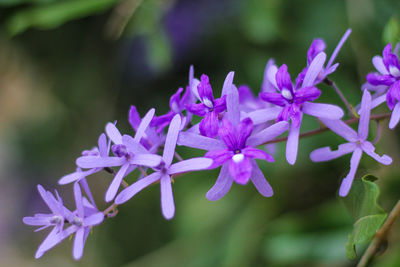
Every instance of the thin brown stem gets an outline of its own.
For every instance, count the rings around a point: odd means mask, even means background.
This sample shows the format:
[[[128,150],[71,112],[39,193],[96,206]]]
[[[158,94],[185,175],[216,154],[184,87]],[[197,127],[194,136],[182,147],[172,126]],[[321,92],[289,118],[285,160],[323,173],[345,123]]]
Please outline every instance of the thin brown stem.
[[[383,225],[376,233],[374,237],[369,246],[361,258],[357,266],[358,267],[367,267],[373,258],[379,251],[381,247],[387,240],[387,239],[389,232],[397,218],[400,214],[400,200],[399,200],[390,213],[387,219]]]
[[[321,133],[329,130],[329,128],[325,127],[323,127],[321,128],[300,134],[300,138],[308,137],[320,134]],[[390,117],[391,115],[391,113],[383,113],[385,114],[380,114],[372,115],[370,118],[370,120],[379,121]],[[267,144],[276,143],[287,141],[288,137],[281,137],[283,138],[278,138],[264,143],[263,145]],[[343,122],[349,125],[352,124],[353,124],[359,121],[359,118],[354,118],[350,119]]]
[[[349,113],[352,118],[356,118],[357,117],[355,114],[354,110],[351,105],[348,101],[344,95],[334,82],[326,78],[324,81],[327,85],[332,87],[336,92],[338,94],[342,101],[345,105]]]

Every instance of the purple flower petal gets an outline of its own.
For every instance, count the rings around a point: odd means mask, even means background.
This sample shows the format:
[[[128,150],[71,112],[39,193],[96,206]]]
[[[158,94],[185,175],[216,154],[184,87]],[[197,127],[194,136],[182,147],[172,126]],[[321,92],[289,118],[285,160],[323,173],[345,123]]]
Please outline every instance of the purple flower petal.
[[[139,113],[137,111],[136,107],[133,105],[132,105],[129,112],[129,119],[128,119],[130,124],[132,128],[136,131],[139,126],[141,119]]]
[[[360,117],[358,129],[358,137],[365,141],[368,135],[369,127],[369,123],[371,107],[371,96],[368,90],[364,90],[361,105],[360,113]]]
[[[232,87],[233,86],[234,72],[232,71],[230,72],[229,72],[225,79],[222,90],[221,96],[227,95],[229,91]]]
[[[302,87],[309,87],[313,86],[315,80],[321,72],[326,59],[326,55],[324,52],[320,52],[313,60],[308,68],[308,70],[304,78],[302,85]]]
[[[175,113],[179,113],[181,109],[180,105],[179,107],[180,100],[180,96],[183,91],[183,89],[184,88],[180,87],[175,94],[173,94],[170,98],[169,104],[171,111],[173,111]]]
[[[108,123],[105,129],[108,136],[114,143],[115,144],[122,144],[122,137],[119,131],[113,123]]]
[[[46,252],[55,246],[60,243],[73,232],[66,230],[73,229],[71,230],[76,230],[76,226],[70,226],[72,227],[68,228],[63,232],[63,235],[58,234],[58,230],[55,226],[52,230],[39,246],[35,256],[36,259],[40,258]],[[69,233],[69,235],[64,234],[65,233]]]
[[[82,200],[82,193],[80,188],[79,183],[75,183],[74,186],[74,197],[77,210],[77,213],[79,217],[83,217],[84,215],[84,210]]]
[[[387,96],[388,95],[384,94],[382,95],[381,95],[375,98],[371,101],[371,110],[378,106],[384,102],[386,101],[387,97]]]
[[[178,145],[205,150],[214,150],[224,149],[225,145],[222,141],[211,138],[194,133],[185,131],[187,132],[182,132],[179,134],[178,141]]]
[[[371,143],[367,141],[363,142],[361,146],[363,150],[366,154],[370,156],[380,163],[386,165],[390,165],[392,162],[392,158],[384,154],[385,155],[380,156],[374,152],[375,150],[375,148],[372,143]]]
[[[356,148],[354,151],[350,161],[350,170],[347,176],[343,179],[339,190],[339,195],[342,197],[346,197],[349,192],[360,161],[362,155],[362,151],[360,148]]]
[[[306,101],[313,101],[317,99],[320,96],[321,92],[318,88],[314,87],[303,87],[295,92],[295,102],[300,104],[305,102]]]
[[[123,165],[122,166],[114,177],[108,189],[107,190],[105,197],[105,201],[108,202],[112,201],[117,193],[120,186],[130,164],[128,163],[126,163]]]
[[[219,136],[224,142],[226,146],[229,150],[234,150],[238,148],[238,146],[235,129],[234,128],[232,124],[226,119],[224,119],[222,123],[222,128],[221,126],[218,132]]]
[[[310,46],[310,47],[307,53],[307,64],[310,64],[313,60],[319,53],[324,51],[326,49],[326,45],[324,41],[322,39],[316,38],[315,38]]]
[[[274,162],[274,158],[270,155],[264,151],[256,148],[251,147],[247,147],[243,149],[242,152],[244,155],[246,157],[254,159],[260,159],[265,160],[270,162]]]
[[[246,144],[252,146],[257,146],[271,140],[285,132],[288,128],[289,127],[289,123],[285,121],[280,121],[266,128],[254,135],[249,137]]]
[[[206,197],[207,199],[211,201],[215,201],[221,199],[230,189],[233,183],[233,178],[230,176],[229,171],[229,163],[225,163],[227,164],[222,165],[219,175],[215,183],[211,189],[207,192]]]
[[[84,168],[99,168],[108,167],[121,166],[127,160],[123,157],[108,157],[88,156],[84,156],[77,158],[76,163],[79,167]]]
[[[98,141],[98,143],[99,153],[101,157],[107,157],[109,152],[107,141],[107,138],[105,134],[103,133],[99,136]]]
[[[83,253],[85,240],[84,237],[84,228],[79,228],[76,233],[75,236],[73,247],[73,256],[75,260],[79,260],[82,257]]]
[[[281,91],[286,88],[287,89],[292,92],[293,92],[293,88],[290,76],[290,74],[288,73],[286,64],[283,64],[278,70],[275,77],[278,87]]]
[[[186,160],[181,161],[171,165],[168,172],[171,175],[178,173],[182,173],[187,172],[201,170],[209,168],[213,163],[213,160],[209,158],[200,157],[198,158],[193,158]]]
[[[342,118],[344,114],[343,110],[339,107],[335,105],[329,104],[318,103],[308,102],[304,102],[302,106],[302,111],[307,114],[318,118],[333,119],[338,119]]]
[[[400,101],[400,81],[398,81],[389,87],[387,94],[387,104],[390,110],[391,108],[391,111],[394,107],[397,101]]]
[[[328,128],[348,141],[353,142],[357,141],[358,137],[358,135],[352,128],[342,121],[340,120],[335,120],[321,119],[321,120]]]
[[[394,129],[397,125],[400,119],[400,102],[397,102],[397,103],[394,108],[392,112],[391,119],[390,117],[389,127],[390,129]]]
[[[286,105],[287,104],[287,100],[279,93],[267,92],[264,92],[260,93],[260,98],[265,101],[282,107]]]
[[[292,124],[289,130],[288,138],[286,146],[286,158],[288,163],[292,165],[296,162],[297,154],[298,150],[298,146],[300,130],[300,125],[297,127],[293,125]]]
[[[380,56],[375,56],[372,58],[372,62],[375,68],[383,75],[388,75],[389,73],[383,61],[383,58]]]
[[[264,73],[264,77],[263,82],[261,88],[261,92],[275,92],[278,87],[277,86],[275,78],[278,69],[275,64],[273,59],[271,59],[267,62]]]
[[[141,121],[137,130],[135,134],[134,140],[139,143],[141,139],[145,136],[145,132],[151,121],[152,120],[155,113],[155,109],[153,108],[152,107],[146,114]]]
[[[155,167],[159,165],[161,163],[162,159],[159,155],[151,154],[136,154],[130,161],[131,164],[139,165],[140,166]]]
[[[392,76],[388,75],[381,75],[377,73],[370,73],[368,74],[367,74],[366,78],[369,83],[373,85],[385,85],[389,86],[395,82],[395,80]]]
[[[201,101],[204,102],[205,98],[206,99],[212,102],[214,101],[213,94],[211,86],[209,82],[209,78],[207,75],[203,74],[201,76],[200,83],[197,87],[198,93]]]
[[[84,225],[87,226],[94,226],[99,224],[103,222],[104,218],[104,214],[102,212],[98,212],[84,219]]]
[[[326,66],[326,69],[328,69],[333,63],[340,50],[347,39],[351,33],[352,30],[350,29],[348,29],[343,36],[334,50]]]
[[[246,118],[240,122],[237,126],[237,136],[238,148],[241,148],[245,146],[247,140],[251,134],[253,130],[253,123],[251,119],[250,118]]]
[[[398,57],[394,54],[391,52],[392,48],[391,43],[387,44],[383,51],[383,61],[386,67],[389,71],[392,74],[391,68],[397,68],[397,71],[399,71],[400,66]],[[397,76],[395,75],[393,75],[393,76]]]
[[[171,177],[168,175],[163,175],[161,178],[160,184],[161,188],[161,203],[162,213],[164,217],[168,220],[172,219],[174,215],[175,211],[175,208],[173,195],[171,183]]]
[[[354,143],[346,143],[338,146],[338,150],[334,151],[331,150],[330,147],[325,147],[317,149],[311,152],[310,157],[310,159],[314,162],[319,162],[328,161],[334,159],[335,159],[344,155],[352,152],[356,149],[357,145]]]
[[[139,180],[123,190],[119,193],[115,199],[115,203],[119,205],[124,203],[129,200],[135,195],[142,190],[148,186],[154,183],[159,180],[161,176],[160,172],[155,172]]]
[[[267,121],[276,120],[277,116],[278,116],[282,109],[281,107],[270,107],[272,108],[259,109],[252,112],[250,112],[247,114],[249,118],[253,121],[254,125],[256,125],[267,122]]]
[[[122,141],[123,143],[129,151],[135,153],[135,154],[139,154],[148,153],[148,152],[144,146],[140,143],[135,141],[135,140],[132,136],[128,135],[123,135],[122,137]]]
[[[213,160],[212,166],[209,168],[215,168],[223,164],[227,161],[231,159],[233,155],[233,152],[227,149],[222,149],[224,150],[214,150],[210,151],[205,154],[205,157],[209,158]]]
[[[242,155],[237,161],[235,157],[239,155],[237,154],[232,157],[232,159],[229,163],[229,172],[230,174],[234,179],[236,183],[244,185],[245,184],[249,181],[251,175],[252,169],[252,167],[249,159]]]
[[[220,98],[215,99],[214,102],[214,110],[212,110],[216,113],[220,113],[226,110],[227,108],[227,96],[225,95]],[[235,88],[234,85],[233,87]]]
[[[57,182],[62,185],[77,181],[85,177],[85,172],[79,171],[81,172],[75,172],[64,176]]]
[[[217,135],[219,126],[218,115],[216,112],[208,112],[202,120],[199,125],[199,129],[201,134],[208,137],[213,138]]]
[[[260,194],[265,197],[271,197],[273,194],[273,190],[272,188],[265,178],[262,172],[255,161],[253,160],[251,161],[252,165],[252,172],[251,177],[250,179]]]
[[[202,103],[198,103],[200,104],[195,104],[187,105],[186,108],[188,111],[196,115],[201,117],[205,116],[209,108]]]
[[[239,96],[238,91],[235,86],[231,86],[227,91],[227,111],[226,116],[227,118],[233,125],[235,127],[237,126],[240,120],[239,100]]]

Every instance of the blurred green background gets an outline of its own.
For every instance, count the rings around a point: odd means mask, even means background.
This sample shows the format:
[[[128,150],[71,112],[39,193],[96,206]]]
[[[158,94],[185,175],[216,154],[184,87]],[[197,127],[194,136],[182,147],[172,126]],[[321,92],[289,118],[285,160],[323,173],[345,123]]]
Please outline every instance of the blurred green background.
[[[35,250],[46,235],[42,232],[33,234],[33,228],[22,224],[22,217],[48,211],[35,189],[39,182],[49,190],[57,188],[70,208],[74,207],[72,199],[72,186],[57,186],[58,178],[75,170],[74,161],[81,151],[93,147],[107,122],[117,120],[121,131],[133,134],[127,121],[128,108],[134,103],[142,115],[151,107],[155,107],[159,116],[167,111],[169,96],[187,83],[189,65],[194,64],[196,77],[204,73],[208,74],[215,92],[220,92],[226,73],[235,70],[235,85],[248,84],[256,94],[259,90],[266,61],[273,56],[278,64],[286,63],[293,77],[305,66],[307,48],[316,36],[326,40],[328,56],[348,27],[354,31],[339,55],[340,68],[331,76],[354,106],[359,103],[366,73],[373,70],[371,59],[373,55],[380,54],[387,41],[399,41],[400,2],[396,0],[301,1],[279,0],[74,0],[0,0],[0,266],[276,266],[354,266],[357,261],[346,260],[345,245],[353,223],[351,216],[336,195],[341,178],[348,172],[350,156],[325,163],[313,164],[308,156],[313,149],[327,145],[336,146],[342,142],[341,138],[329,133],[300,141],[300,152],[295,166],[289,166],[285,161],[283,144],[279,144],[275,164],[261,164],[265,175],[274,189],[276,195],[267,199],[260,196],[252,185],[244,186],[234,185],[228,195],[216,202],[209,202],[204,195],[216,180],[217,170],[184,175],[174,183],[176,214],[172,221],[163,220],[160,210],[159,187],[154,186],[142,192],[120,208],[118,215],[95,228],[89,237],[82,260],[76,263],[71,256],[72,242],[67,240],[46,254],[39,260],[34,259]],[[380,205],[389,211],[400,197],[399,129],[393,131],[385,130],[376,152],[391,155],[395,162],[389,167],[380,166],[370,158],[363,157],[357,176],[370,172],[380,178],[377,182],[381,189]],[[391,234],[387,251],[374,262],[373,266],[400,266],[400,230],[397,223]],[[111,179],[105,172],[88,179],[100,207],[104,209],[103,195]],[[331,88],[320,86],[323,93],[319,101],[342,104]],[[313,119],[305,119],[302,131],[318,128],[318,123]],[[180,148],[181,155],[187,157],[202,153]],[[386,112],[387,108],[383,106],[376,111]]]

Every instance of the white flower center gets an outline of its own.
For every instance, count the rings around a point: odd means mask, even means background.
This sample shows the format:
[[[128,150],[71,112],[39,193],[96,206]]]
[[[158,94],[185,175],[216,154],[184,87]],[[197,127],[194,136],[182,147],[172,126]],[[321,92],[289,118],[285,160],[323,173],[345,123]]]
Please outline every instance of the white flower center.
[[[292,95],[291,91],[286,88],[283,88],[281,92],[281,94],[284,98],[288,100],[292,100],[293,99],[293,95]]]
[[[204,105],[205,105],[209,108],[213,108],[213,103],[207,98],[203,98],[203,101]]]
[[[400,77],[400,72],[399,68],[396,67],[392,65],[390,66],[389,67],[389,71],[392,76],[396,77]]]
[[[235,163],[239,163],[244,159],[244,155],[241,153],[237,153],[239,154],[235,154],[232,158],[232,159]]]
[[[51,216],[50,223],[57,224],[61,223],[64,219],[60,216],[58,215],[54,215],[52,218]]]

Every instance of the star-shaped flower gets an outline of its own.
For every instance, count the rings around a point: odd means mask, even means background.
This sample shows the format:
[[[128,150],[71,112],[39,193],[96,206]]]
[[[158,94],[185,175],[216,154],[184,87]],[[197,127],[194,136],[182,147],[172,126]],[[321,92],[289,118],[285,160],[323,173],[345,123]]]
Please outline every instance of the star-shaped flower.
[[[140,179],[119,193],[115,200],[115,204],[121,204],[126,202],[143,189],[152,184],[160,180],[161,196],[161,207],[163,216],[167,219],[173,218],[175,212],[175,208],[172,190],[171,181],[172,180],[171,176],[176,174],[205,169],[211,166],[212,160],[208,158],[194,158],[182,161],[172,164],[178,135],[181,129],[181,118],[179,114],[175,115],[170,124],[167,135],[161,163],[154,168],[155,172]]]
[[[364,90],[362,99],[359,124],[358,129],[358,133],[356,132],[349,126],[340,120],[321,120],[328,128],[348,141],[348,143],[339,145],[338,150],[332,151],[329,147],[325,147],[314,150],[310,155],[311,160],[315,162],[328,161],[353,152],[350,163],[350,171],[346,177],[342,181],[339,192],[339,195],[343,197],[347,195],[351,187],[353,181],[363,152],[375,159],[377,161],[385,165],[391,164],[392,160],[389,156],[385,155],[381,156],[375,153],[375,148],[371,142],[367,141],[371,106],[371,95],[367,90]]]

